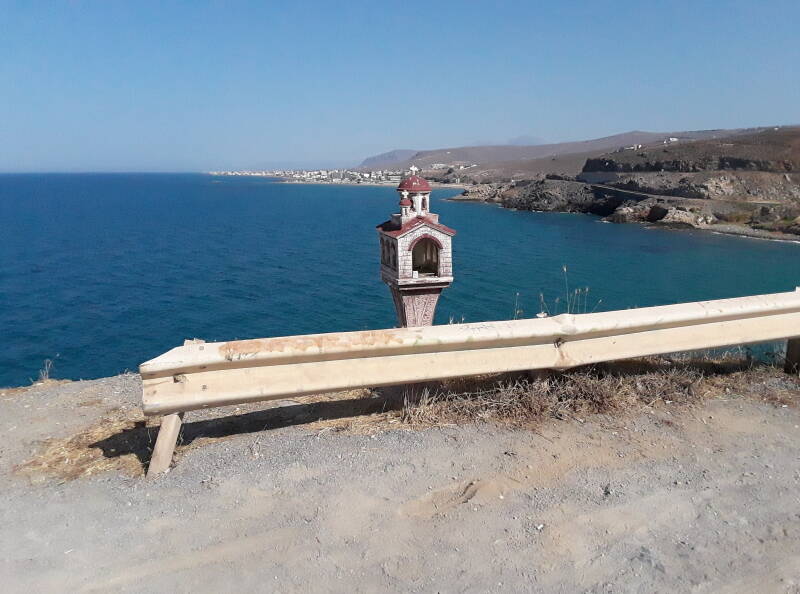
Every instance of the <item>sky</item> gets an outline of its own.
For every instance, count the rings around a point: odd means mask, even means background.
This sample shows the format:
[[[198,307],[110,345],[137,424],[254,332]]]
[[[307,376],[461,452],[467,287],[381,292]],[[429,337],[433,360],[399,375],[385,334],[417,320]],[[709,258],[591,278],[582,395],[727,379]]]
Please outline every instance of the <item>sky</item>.
[[[0,171],[204,171],[213,169],[355,165],[368,156],[396,148],[424,149],[504,142],[524,134],[554,142],[601,137],[630,130],[671,131],[800,123],[800,1],[556,1],[486,2],[454,1],[240,2],[234,1],[0,0]]]

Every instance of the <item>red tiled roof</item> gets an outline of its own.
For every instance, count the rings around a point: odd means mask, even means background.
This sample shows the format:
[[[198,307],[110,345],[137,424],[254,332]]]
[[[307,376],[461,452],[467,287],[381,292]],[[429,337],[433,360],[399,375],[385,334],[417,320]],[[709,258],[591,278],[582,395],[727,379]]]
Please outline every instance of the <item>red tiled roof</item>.
[[[392,224],[391,220],[385,222],[377,226],[376,228],[388,235],[395,238],[399,237],[422,225],[429,227],[451,236],[455,235],[456,231],[444,225],[434,223],[428,219],[423,217],[417,217],[407,222],[399,228]]]
[[[397,189],[400,191],[405,190],[411,192],[430,192],[431,188],[429,184],[425,179],[415,175],[413,175],[403,180],[402,180]]]

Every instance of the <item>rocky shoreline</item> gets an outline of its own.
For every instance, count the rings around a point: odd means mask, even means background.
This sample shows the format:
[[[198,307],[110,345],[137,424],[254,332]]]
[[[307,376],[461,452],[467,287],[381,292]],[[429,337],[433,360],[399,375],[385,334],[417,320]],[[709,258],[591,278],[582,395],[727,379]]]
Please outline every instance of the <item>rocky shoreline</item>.
[[[461,195],[450,199],[456,201],[473,201],[497,204],[505,208],[541,212],[556,212],[590,214],[602,217],[605,221],[615,223],[635,223],[658,227],[678,229],[693,229],[762,239],[786,241],[800,241],[800,211],[795,202],[754,202],[685,197],[666,194],[653,194],[645,192],[628,183],[626,188],[571,179],[544,176],[536,179],[514,182],[479,184],[468,187]]]
[[[800,127],[784,127],[731,138],[624,149],[586,160],[579,174],[541,173],[523,179],[480,181],[467,188],[458,200],[490,202],[512,209],[548,212],[569,212],[594,214],[614,223],[635,223],[672,228],[688,228],[771,240],[800,241]]]

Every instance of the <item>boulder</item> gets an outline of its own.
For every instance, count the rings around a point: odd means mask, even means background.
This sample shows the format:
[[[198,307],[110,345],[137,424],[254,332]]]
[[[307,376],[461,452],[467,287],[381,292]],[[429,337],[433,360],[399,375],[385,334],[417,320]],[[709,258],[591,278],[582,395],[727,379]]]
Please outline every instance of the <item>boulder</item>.
[[[646,217],[648,222],[655,222],[663,219],[668,213],[669,209],[663,205],[655,204],[650,209]]]
[[[669,207],[664,216],[655,221],[655,224],[674,227],[704,228],[715,222],[714,216],[708,214],[698,213],[675,207]]]

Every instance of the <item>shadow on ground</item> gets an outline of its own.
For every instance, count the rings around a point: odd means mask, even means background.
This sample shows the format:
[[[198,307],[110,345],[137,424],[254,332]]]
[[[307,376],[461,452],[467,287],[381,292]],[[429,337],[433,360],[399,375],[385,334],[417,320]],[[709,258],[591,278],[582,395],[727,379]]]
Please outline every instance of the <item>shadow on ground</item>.
[[[228,437],[277,429],[323,420],[328,421],[368,415],[385,411],[402,409],[403,401],[389,394],[371,398],[325,401],[276,407],[247,413],[210,419],[185,422],[182,426],[178,446],[187,446],[200,439],[222,439]],[[149,463],[158,430],[157,426],[149,426],[142,420],[103,439],[87,444],[92,448],[99,448],[105,458],[116,458],[133,454],[137,458],[144,469]]]
[[[192,419],[193,413],[189,413],[182,427],[178,445],[182,450],[195,443],[311,423],[314,430],[325,428],[357,430],[371,430],[388,420],[387,416],[375,414],[402,411],[402,419],[413,424],[426,424],[448,421],[431,407],[431,402],[453,402],[453,406],[467,411],[458,418],[458,422],[473,422],[479,418],[492,422],[497,409],[497,395],[513,391],[522,399],[514,404],[532,399],[537,386],[550,385],[551,397],[568,404],[573,396],[561,392],[559,387],[571,378],[589,392],[603,385],[591,382],[605,378],[632,378],[635,392],[648,389],[644,381],[640,387],[638,378],[663,372],[690,371],[702,378],[763,399],[788,398],[799,389],[797,379],[781,373],[774,367],[754,364],[751,360],[740,357],[723,360],[699,357],[691,359],[657,358],[615,362],[561,372],[511,373],[448,380],[408,386],[306,397],[311,401],[273,407],[228,415],[224,409],[214,410],[220,417]],[[158,426],[149,426],[138,410],[115,410],[101,421],[65,439],[45,440],[34,458],[14,468],[30,475],[33,481],[49,476],[69,480],[114,469],[138,477],[147,468],[158,432]],[[493,415],[487,415],[478,403],[482,399],[491,405]],[[759,370],[771,370],[772,375],[759,378]],[[536,415],[550,414],[553,410],[542,408]],[[433,415],[419,415],[424,410],[434,411]],[[440,409],[447,414],[447,405]]]

